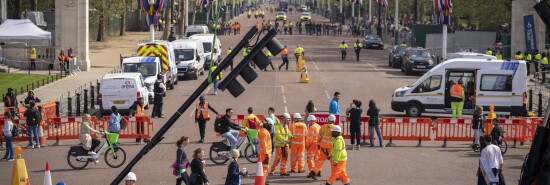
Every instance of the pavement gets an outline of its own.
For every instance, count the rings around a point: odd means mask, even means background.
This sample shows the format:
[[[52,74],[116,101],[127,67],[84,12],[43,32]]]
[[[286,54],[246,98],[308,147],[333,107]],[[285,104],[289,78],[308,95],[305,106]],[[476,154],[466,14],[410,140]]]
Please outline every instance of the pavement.
[[[253,83],[247,84],[238,78],[247,90],[237,98],[233,98],[228,92],[220,92],[215,96],[211,85],[204,93],[210,106],[221,112],[230,107],[238,114],[244,114],[248,107],[254,107],[257,114],[266,114],[268,107],[274,107],[276,114],[303,112],[308,101],[313,100],[318,111],[326,111],[333,93],[337,91],[341,92],[340,108],[343,112],[354,98],[361,100],[365,111],[369,100],[374,99],[384,116],[404,116],[404,113],[391,111],[391,94],[396,88],[413,83],[421,75],[407,76],[397,69],[389,68],[387,59],[389,50],[361,50],[361,61],[355,61],[355,53],[349,49],[347,61],[341,61],[338,45],[342,40],[351,43],[358,38],[325,36],[281,35],[276,37],[292,51],[298,43],[305,49],[305,58],[309,73],[310,83],[299,83],[300,72],[294,72],[295,67],[294,58],[290,56],[289,71],[270,70],[266,71],[255,70],[260,75]],[[479,154],[472,151],[468,146],[469,142],[449,142],[447,148],[441,148],[442,142],[423,141],[423,147],[416,147],[417,141],[394,141],[395,147],[378,148],[363,147],[359,150],[348,150],[347,172],[353,184],[408,184],[417,185],[454,184],[459,185],[473,184],[477,182],[476,172],[478,164]],[[211,184],[223,184],[227,173],[227,165],[215,165],[209,160],[208,151],[211,144],[222,139],[215,136],[211,121],[207,123],[205,143],[198,143],[199,138],[198,127],[194,122],[192,109],[187,109],[167,133],[162,141],[137,163],[132,170],[136,173],[139,184],[172,184],[175,180],[170,167],[176,156],[176,149],[175,141],[183,135],[189,136],[191,142],[187,149],[190,158],[193,150],[200,148],[205,150],[206,172]],[[74,170],[66,163],[67,153],[70,146],[79,144],[79,140],[61,140],[61,146],[22,150],[32,184],[42,183],[45,163],[50,162],[53,182],[63,181],[69,184],[109,184],[123,168],[114,169],[107,166],[102,157],[99,164],[90,165],[82,170]],[[183,80],[172,90],[167,91],[164,107],[165,118],[155,118],[155,132],[166,122],[193,92],[199,84],[207,79],[204,75],[197,80]],[[504,173],[508,183],[515,183],[519,176],[522,163],[529,149],[528,145],[509,148],[504,157]],[[290,177],[278,177],[278,168],[273,176],[268,177],[273,184],[321,184],[328,178],[330,171],[329,163],[325,163],[321,177],[318,182],[304,177],[308,174],[292,173]],[[220,36],[223,52],[230,46],[234,47],[251,26],[263,20],[247,19],[245,15],[236,18],[242,25],[241,34],[236,36]],[[122,139],[122,146],[127,154],[126,165],[143,146],[135,143],[133,139]],[[253,184],[257,165],[250,163],[244,159],[239,159],[240,167],[248,168],[250,176],[242,179],[242,184]],[[0,173],[0,182],[9,182],[10,173]],[[12,163],[0,162],[0,169],[12,168]],[[299,19],[299,13],[288,14],[288,19],[295,21]],[[273,62],[276,67],[281,63],[280,56],[274,56]],[[274,13],[266,13],[266,19],[275,18]],[[242,59],[242,54],[238,54],[235,64]],[[317,22],[321,17],[314,15],[313,19]],[[224,74],[229,74],[229,69]],[[428,114],[424,116],[436,116]]]

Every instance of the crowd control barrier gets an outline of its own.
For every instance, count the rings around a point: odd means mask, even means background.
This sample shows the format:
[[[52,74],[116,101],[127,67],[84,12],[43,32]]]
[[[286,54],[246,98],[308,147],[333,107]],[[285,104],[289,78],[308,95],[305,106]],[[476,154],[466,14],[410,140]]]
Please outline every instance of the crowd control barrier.
[[[388,117],[380,118],[381,130],[384,139],[389,140],[386,146],[393,146],[393,140],[418,140],[417,148],[421,146],[422,140],[431,140],[431,132],[432,118],[410,118]]]
[[[360,145],[367,145],[368,143],[366,141],[368,137],[370,138],[368,131],[368,123],[370,118],[368,116],[366,117],[361,117],[361,135],[362,141]],[[350,129],[350,118],[349,116],[347,117],[341,117],[340,122],[342,130],[342,135],[345,139],[349,139],[351,138]]]
[[[119,137],[120,138],[137,138],[150,139],[153,132],[154,132],[153,127],[154,124],[152,119],[150,117],[146,116],[140,116],[132,117],[124,116],[124,117],[128,122],[128,124],[124,130],[120,130]],[[107,130],[109,123],[108,124],[110,116],[104,116],[99,122],[99,127],[103,130]],[[138,127],[144,132],[142,133],[138,132]],[[141,125],[142,124],[144,125],[143,129],[142,130],[140,126],[137,125]]]
[[[434,141],[444,141],[443,147],[447,147],[447,141],[473,141],[474,135],[472,127],[473,119],[469,118],[438,118],[432,129],[435,131],[435,136]]]
[[[83,116],[78,117],[66,117],[48,118],[47,121],[48,125],[46,130],[49,138],[55,138],[56,142],[52,146],[60,146],[60,140],[67,139],[79,139],[80,133],[80,126],[83,120]],[[100,130],[98,123],[98,119],[94,116],[92,116],[90,121],[94,123],[93,128],[96,130]],[[94,134],[93,137],[97,137]]]
[[[502,127],[502,128],[504,132],[504,136],[505,140],[510,141],[513,139],[514,144],[513,145],[514,148],[516,148],[517,141],[524,142],[527,140],[527,132],[529,128],[526,125],[526,119],[522,118],[513,118],[511,119],[499,119],[499,126]],[[490,120],[486,120],[485,124],[486,132],[485,134],[490,134],[493,127],[492,121]]]

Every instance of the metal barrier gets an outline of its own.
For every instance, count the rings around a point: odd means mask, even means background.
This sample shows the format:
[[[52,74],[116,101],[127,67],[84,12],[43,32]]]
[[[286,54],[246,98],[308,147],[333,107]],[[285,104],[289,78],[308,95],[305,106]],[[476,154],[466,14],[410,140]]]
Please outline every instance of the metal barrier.
[[[431,140],[431,134],[432,118],[401,118],[390,117],[386,118],[381,118],[380,122],[382,134],[384,139],[389,139],[387,146],[393,146],[393,140],[418,140],[418,145],[416,146],[420,148],[422,140]]]
[[[447,141],[473,141],[473,131],[471,127],[473,120],[470,118],[437,118],[434,127],[433,125],[433,130],[435,130],[435,136],[434,141],[444,141],[443,147],[447,147]]]

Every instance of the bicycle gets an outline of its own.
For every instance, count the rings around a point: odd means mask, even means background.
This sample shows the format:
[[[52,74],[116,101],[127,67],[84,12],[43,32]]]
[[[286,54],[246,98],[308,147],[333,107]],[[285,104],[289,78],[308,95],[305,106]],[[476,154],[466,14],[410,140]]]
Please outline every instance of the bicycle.
[[[503,156],[507,151],[508,147],[508,146],[504,136],[504,133],[502,133],[498,139],[493,142],[493,144],[497,145],[500,149]]]
[[[97,158],[102,154],[104,154],[105,163],[112,168],[118,168],[125,164],[126,158],[126,152],[122,148],[115,144],[118,140],[119,135],[114,133],[110,133],[106,131],[101,131],[101,135],[105,135],[105,140],[97,147],[95,155],[88,155],[88,151],[81,146],[71,146],[67,156],[67,161],[70,166],[74,169],[79,170],[84,168],[91,162],[98,163]]]
[[[258,163],[257,149],[254,145],[258,143],[253,143],[254,139],[256,139],[258,134],[258,130],[253,129],[249,129],[245,127],[244,128],[247,136],[245,140],[245,138],[239,138],[238,141],[237,150],[241,151],[245,150],[243,155],[249,162],[254,163]],[[215,142],[210,146],[209,156],[212,162],[219,165],[224,164],[230,159],[231,155],[231,148],[230,144],[228,140],[224,138],[221,142]]]

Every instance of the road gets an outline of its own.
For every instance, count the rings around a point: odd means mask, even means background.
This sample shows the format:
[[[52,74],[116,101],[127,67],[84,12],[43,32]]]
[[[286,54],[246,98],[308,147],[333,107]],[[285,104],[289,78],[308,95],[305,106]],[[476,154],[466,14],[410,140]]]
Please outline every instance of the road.
[[[299,83],[300,73],[294,71],[294,58],[290,57],[292,71],[258,71],[259,77],[250,85],[239,79],[247,90],[239,97],[234,99],[228,92],[220,92],[216,97],[210,87],[205,95],[211,106],[221,112],[230,106],[236,113],[245,114],[248,107],[254,107],[257,114],[266,114],[268,107],[274,107],[277,114],[303,112],[308,100],[312,100],[320,111],[327,110],[330,99],[335,91],[341,92],[340,109],[344,110],[354,98],[361,100],[366,111],[367,102],[371,99],[375,100],[384,115],[393,115],[404,116],[403,113],[393,112],[390,107],[391,93],[398,87],[413,83],[420,76],[406,76],[397,69],[389,68],[387,62],[388,50],[361,50],[361,61],[355,61],[353,51],[348,49],[348,61],[341,61],[338,45],[344,39],[350,46],[356,38],[350,37],[280,35],[276,37],[288,47],[291,53],[298,43],[305,49],[305,58],[309,73],[309,84]],[[422,147],[416,147],[416,141],[394,141],[397,147],[377,148],[361,148],[361,150],[348,150],[348,162],[347,171],[353,184],[420,184],[424,185],[439,184],[473,184],[477,181],[475,174],[479,156],[470,149],[467,142],[450,142],[448,148],[441,148],[441,142],[424,141]],[[184,134],[192,139],[188,149],[189,153],[196,148],[208,149],[211,143],[221,139],[215,136],[211,120],[207,127],[207,137],[205,143],[199,144],[198,126],[194,122],[192,110],[187,110],[165,136],[164,140],[146,155],[132,170],[137,176],[139,184],[173,184],[175,179],[169,166],[175,161],[176,151],[175,141]],[[78,140],[62,140],[62,146],[48,147],[23,151],[32,185],[42,183],[45,163],[50,162],[53,181],[64,181],[68,184],[90,185],[95,184],[109,184],[122,169],[110,169],[101,158],[99,164],[89,166],[83,170],[77,171],[70,168],[66,161],[66,155],[70,145],[78,144]],[[155,120],[155,129],[159,129],[185,100],[206,77],[201,75],[198,80],[181,81],[173,90],[168,91],[164,106],[165,118]],[[505,162],[504,174],[509,183],[513,183],[518,178],[524,157],[529,149],[527,145],[516,148],[510,148],[504,158]],[[272,176],[272,184],[320,184],[327,179],[330,171],[328,163],[324,166],[323,175],[318,182],[305,178],[306,174],[293,174],[289,177]],[[206,158],[207,164],[206,171],[212,184],[223,184],[227,171],[227,165],[214,165]],[[131,160],[143,145],[139,145],[130,140],[121,140],[128,155],[127,162]],[[249,169],[251,176],[243,179],[243,184],[253,184],[257,164],[250,164],[244,159],[240,159],[241,167]],[[220,36],[224,52],[230,46],[234,47],[243,34],[235,36]],[[244,15],[236,19],[242,24],[242,34],[255,23],[255,19],[249,20]],[[0,182],[8,182],[11,176],[9,173],[0,173]],[[0,169],[11,169],[12,163],[1,162]],[[299,14],[289,14],[289,19],[295,21],[299,19]],[[281,64],[280,56],[273,59],[275,64]],[[275,17],[268,13],[265,17]],[[319,20],[319,16],[314,16],[314,20]]]

